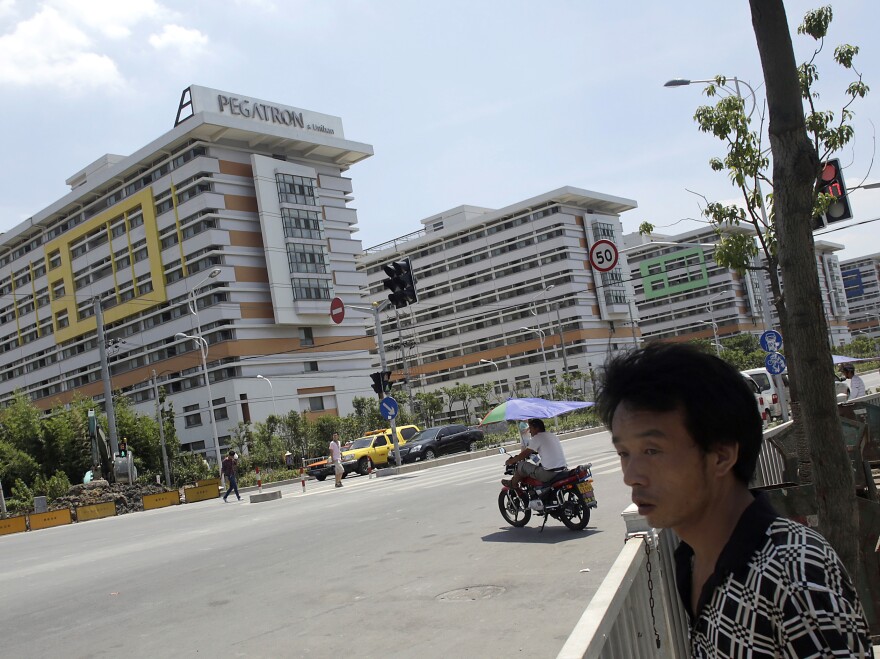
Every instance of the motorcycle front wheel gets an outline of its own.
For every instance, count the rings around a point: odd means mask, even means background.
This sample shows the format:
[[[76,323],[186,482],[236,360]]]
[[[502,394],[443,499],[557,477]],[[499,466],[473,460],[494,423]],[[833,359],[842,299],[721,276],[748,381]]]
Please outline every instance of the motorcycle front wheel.
[[[500,491],[498,500],[499,510],[506,521],[514,527],[521,527],[527,524],[531,516],[531,511],[528,507],[527,502],[523,496],[514,490],[508,489]]]
[[[561,505],[558,510],[558,516],[565,526],[570,529],[576,531],[580,531],[587,527],[590,519],[590,511],[585,502],[582,496],[570,488],[563,493],[559,497]]]

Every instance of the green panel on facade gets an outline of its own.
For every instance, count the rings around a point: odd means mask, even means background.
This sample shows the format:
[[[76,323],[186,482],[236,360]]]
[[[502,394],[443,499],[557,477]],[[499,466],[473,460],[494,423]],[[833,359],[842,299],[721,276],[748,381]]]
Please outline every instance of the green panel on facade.
[[[709,287],[709,280],[704,253],[701,248],[686,248],[673,253],[640,262],[640,271],[643,282],[645,299],[650,300],[692,290]]]

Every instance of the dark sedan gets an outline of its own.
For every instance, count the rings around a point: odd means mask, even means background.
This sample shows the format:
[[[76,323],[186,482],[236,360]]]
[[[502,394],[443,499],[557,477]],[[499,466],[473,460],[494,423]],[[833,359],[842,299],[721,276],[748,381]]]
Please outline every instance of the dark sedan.
[[[476,429],[470,429],[463,425],[448,425],[427,428],[412,436],[400,449],[400,457],[403,464],[424,460],[430,460],[438,456],[452,453],[475,450],[478,442],[484,438],[483,431]],[[393,454],[389,454],[389,458],[393,461]]]

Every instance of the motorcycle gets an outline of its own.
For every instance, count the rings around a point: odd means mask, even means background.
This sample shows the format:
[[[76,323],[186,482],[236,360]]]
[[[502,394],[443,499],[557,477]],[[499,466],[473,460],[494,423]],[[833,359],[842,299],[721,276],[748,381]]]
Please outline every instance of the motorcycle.
[[[583,530],[589,523],[591,509],[597,506],[590,463],[567,470],[563,470],[552,480],[546,483],[528,477],[522,480],[516,489],[503,486],[498,498],[499,509],[505,520],[514,527],[523,527],[528,523],[533,513],[544,517],[541,532],[550,516],[559,520],[568,528],[575,531]],[[510,465],[505,467],[505,474],[510,475],[514,473],[515,465]],[[498,452],[509,457],[507,450],[501,447]]]

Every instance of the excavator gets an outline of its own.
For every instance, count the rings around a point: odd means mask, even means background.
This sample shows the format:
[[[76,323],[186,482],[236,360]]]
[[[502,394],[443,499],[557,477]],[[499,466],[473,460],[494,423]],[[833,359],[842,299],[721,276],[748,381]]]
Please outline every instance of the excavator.
[[[133,453],[125,440],[119,442],[119,450],[114,454],[111,449],[110,443],[103,430],[98,423],[94,410],[88,410],[88,427],[91,449],[91,469],[84,478],[84,483],[92,480],[103,479],[111,483],[131,484],[136,482],[138,474],[133,459]]]

